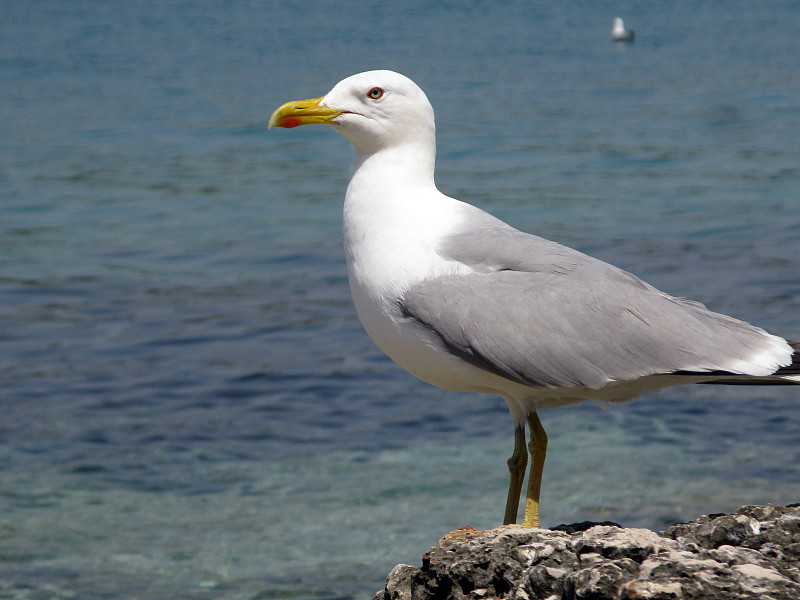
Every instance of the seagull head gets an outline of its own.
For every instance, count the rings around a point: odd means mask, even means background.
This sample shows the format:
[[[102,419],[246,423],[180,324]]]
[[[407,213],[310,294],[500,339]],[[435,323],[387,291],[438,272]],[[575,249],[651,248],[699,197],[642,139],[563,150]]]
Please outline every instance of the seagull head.
[[[288,102],[279,107],[270,118],[268,127],[284,127],[289,128],[312,123],[324,123],[330,125],[348,139],[360,154],[373,154],[386,149],[401,147],[409,144],[429,148],[435,147],[435,130],[433,110],[425,94],[412,80],[396,72],[385,70],[377,70],[356,74],[341,81],[323,97],[306,100]]]

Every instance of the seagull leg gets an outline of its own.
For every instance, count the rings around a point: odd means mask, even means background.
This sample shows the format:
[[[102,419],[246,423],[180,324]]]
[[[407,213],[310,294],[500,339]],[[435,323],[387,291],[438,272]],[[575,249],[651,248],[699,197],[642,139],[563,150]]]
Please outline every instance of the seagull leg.
[[[531,457],[531,468],[528,483],[527,493],[523,523],[524,527],[539,527],[539,500],[542,476],[546,455],[546,451],[548,439],[545,431],[535,411],[528,415],[527,419],[531,434],[531,439],[528,447]]]
[[[507,463],[510,473],[510,482],[507,500],[504,520],[504,524],[509,524],[516,523],[521,492],[528,460],[527,456],[525,430],[524,425],[515,426],[515,443],[513,455],[508,459]]]

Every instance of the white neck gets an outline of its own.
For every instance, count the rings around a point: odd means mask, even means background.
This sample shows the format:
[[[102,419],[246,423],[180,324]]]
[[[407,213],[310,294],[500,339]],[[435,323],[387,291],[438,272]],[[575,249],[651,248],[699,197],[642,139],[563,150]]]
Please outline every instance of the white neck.
[[[461,203],[445,196],[437,190],[433,179],[434,163],[433,152],[426,153],[405,146],[358,157],[346,195],[343,214],[345,252],[352,286],[360,284],[376,293],[397,292],[404,287],[426,276],[437,254],[436,249],[442,236],[459,220],[455,214]]]

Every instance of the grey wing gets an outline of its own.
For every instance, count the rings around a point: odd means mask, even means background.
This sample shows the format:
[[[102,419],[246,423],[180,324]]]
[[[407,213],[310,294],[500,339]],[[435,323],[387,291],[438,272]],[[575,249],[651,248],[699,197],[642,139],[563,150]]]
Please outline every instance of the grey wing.
[[[554,272],[566,273],[591,263],[608,266],[600,261],[577,251],[546,239],[519,231],[489,214],[468,205],[464,207],[471,213],[462,226],[441,242],[438,252],[444,257],[470,266],[479,272],[490,272],[502,270],[549,273]]]
[[[477,243],[470,248],[448,241],[443,245],[444,251],[477,268],[473,274],[436,277],[410,287],[400,302],[402,313],[432,331],[448,351],[483,369],[527,385],[551,387],[585,386],[597,389],[613,381],[630,381],[650,375],[689,372],[749,373],[760,374],[758,366],[751,364],[757,355],[775,350],[776,338],[750,324],[710,311],[700,304],[670,297],[626,272],[565,247],[507,228],[498,228],[496,238],[505,238],[502,244],[488,243],[485,236],[471,236]],[[539,252],[520,259],[520,247]],[[488,244],[482,252],[479,244]]]

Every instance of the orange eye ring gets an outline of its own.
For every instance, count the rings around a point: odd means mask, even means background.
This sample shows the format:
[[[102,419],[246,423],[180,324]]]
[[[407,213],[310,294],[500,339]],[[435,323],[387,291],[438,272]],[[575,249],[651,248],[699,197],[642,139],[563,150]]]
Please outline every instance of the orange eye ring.
[[[366,93],[367,97],[373,100],[377,100],[381,98],[384,94],[384,90],[379,87],[373,87]]]

